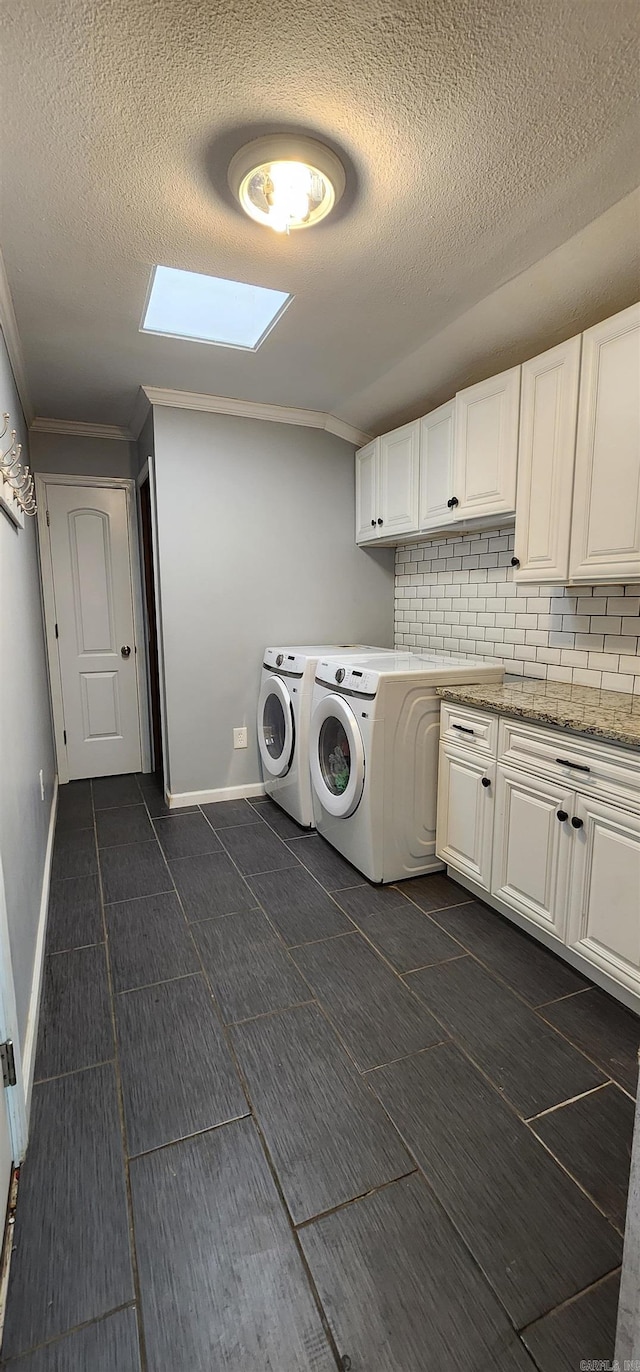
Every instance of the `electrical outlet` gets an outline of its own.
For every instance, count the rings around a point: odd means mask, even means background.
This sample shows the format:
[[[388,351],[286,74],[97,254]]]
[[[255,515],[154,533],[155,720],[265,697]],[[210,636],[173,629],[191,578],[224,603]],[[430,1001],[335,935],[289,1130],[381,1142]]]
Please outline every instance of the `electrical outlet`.
[[[240,749],[247,748],[248,744],[247,737],[247,727],[246,726],[233,729],[234,749]]]
[[[45,796],[44,777],[42,768],[40,769],[39,775],[41,798],[44,802]]]

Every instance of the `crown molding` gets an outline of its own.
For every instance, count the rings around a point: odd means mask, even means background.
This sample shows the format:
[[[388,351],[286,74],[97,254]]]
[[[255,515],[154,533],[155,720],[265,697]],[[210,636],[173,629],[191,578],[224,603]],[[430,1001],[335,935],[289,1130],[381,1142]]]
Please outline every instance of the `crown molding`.
[[[112,425],[86,423],[80,421],[66,420],[36,416],[32,421],[29,427],[31,432],[56,434],[89,438],[95,438],[130,442],[134,441],[134,436],[130,428]]]
[[[225,397],[143,386],[143,391],[151,405],[207,412],[325,430],[359,447],[368,442],[371,436],[335,416],[319,411],[298,409]]]
[[[0,325],[5,341],[9,358],[26,423],[30,424],[34,413],[28,386],[24,356],[3,256],[0,249]]]

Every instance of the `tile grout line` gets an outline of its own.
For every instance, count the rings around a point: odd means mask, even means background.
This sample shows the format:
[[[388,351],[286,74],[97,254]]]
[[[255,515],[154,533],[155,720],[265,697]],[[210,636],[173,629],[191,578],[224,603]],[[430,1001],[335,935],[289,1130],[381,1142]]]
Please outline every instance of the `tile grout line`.
[[[571,1172],[567,1166],[558,1158],[551,1148],[535,1131],[525,1120],[525,1125],[533,1136],[541,1145],[547,1153],[575,1185],[578,1189],[591,1203],[618,1236],[622,1239],[625,1233],[586,1188]]]
[[[250,1109],[240,1115],[234,1115],[213,1125],[206,1126],[202,1128],[169,1140],[163,1143],[130,1155],[128,1161],[133,1162],[178,1146],[184,1143],[216,1132],[243,1120],[251,1118]]]
[[[64,1079],[73,1076],[77,1076],[83,1073],[91,1071],[98,1067],[112,1065],[115,1061],[115,1053],[110,1059],[102,1059],[80,1067],[73,1068],[67,1071],[59,1073],[49,1077],[45,1077],[34,1079],[33,1086],[39,1086]],[[102,947],[105,945],[101,944],[95,946]]]
[[[181,898],[176,887],[176,892],[196,952],[215,1012],[219,1020],[226,1045],[249,1107],[249,1115],[240,1118],[250,1118],[258,1136],[266,1162],[283,1209],[284,1216],[289,1225],[296,1249],[332,1355],[335,1360],[338,1372],[342,1370],[342,1360],[325,1311],[296,1232],[293,1222],[276,1169],[254,1106],[246,1077],[239,1060],[228,1027],[224,1024],[221,1008],[213,992],[203,960],[190,927]],[[241,879],[250,891],[248,884],[231,855],[227,854]],[[163,852],[163,857],[170,873],[167,860]]]
[[[294,1224],[294,1228],[297,1233],[336,1214],[340,1213],[346,1209],[382,1192],[409,1178],[421,1174],[417,1164],[403,1173],[380,1183],[348,1199],[315,1214]],[[410,1153],[408,1158],[413,1159]]]
[[[357,932],[361,934],[372,947],[378,957],[380,957],[381,961],[385,962],[399,979],[402,980],[404,976],[409,975],[409,972],[399,973],[387,960],[380,952],[360,927],[356,925],[349,915],[345,911],[341,911],[345,916],[354,926],[353,931],[350,930],[345,932]],[[414,1057],[423,1052],[430,1051],[430,1048],[440,1046],[438,1045],[430,1045],[423,1049],[417,1050],[417,1053],[405,1055],[405,1058],[392,1060],[392,1062],[388,1064],[380,1064],[368,1069],[364,1069],[364,1073],[355,1062],[354,1066],[358,1074],[360,1080],[364,1080],[366,1075],[366,1074],[374,1072],[385,1066],[393,1065],[393,1063],[406,1060],[406,1058]],[[250,1107],[255,1126],[261,1138],[264,1150],[275,1180],[279,1193],[282,1194],[278,1179],[270,1159],[270,1157],[266,1143],[263,1138],[262,1132],[256,1119],[255,1113],[252,1106],[249,1093],[245,1086],[245,1093],[250,1103]],[[269,926],[273,931],[277,939],[281,944],[286,954],[290,956],[290,950],[296,948],[307,946],[303,944],[293,945],[287,945],[277,929],[273,925],[266,911],[258,902],[257,908],[259,908],[265,917]],[[305,867],[304,863],[300,862],[300,864],[304,870],[308,872],[312,879],[320,886],[323,891],[336,905],[338,909],[342,909],[335,898],[339,891],[342,890],[346,891],[354,888],[348,887],[339,888],[336,892],[326,890],[326,889],[318,879],[315,874]],[[248,885],[248,879],[240,871],[231,855],[225,847],[222,839],[221,839],[218,831],[214,830],[212,825],[210,825],[216,837],[220,838],[220,842],[223,849],[236,869],[245,886],[247,886],[250,891],[251,889]],[[583,1190],[584,1195],[594,1204],[596,1209],[600,1208],[580,1185],[562,1165],[558,1161],[551,1152],[547,1149],[556,1164],[561,1167],[561,1170],[565,1171],[567,1175],[574,1184],[578,1186],[578,1189]],[[218,1008],[216,999],[211,989],[208,976],[205,970],[196,945],[196,951],[200,963],[202,967],[202,971],[207,985],[208,986],[210,995],[216,1009]],[[475,1070],[486,1079],[489,1085],[499,1098],[505,1100],[486,1073],[474,1063]],[[319,1008],[324,1017],[327,1021],[333,1033],[340,1043],[343,1044],[340,1035],[333,1024],[331,1020],[324,1010],[323,1006],[319,1004]],[[474,1062],[470,1055],[462,1045],[458,1044],[454,1036],[449,1034],[449,1031],[444,1030],[447,1034],[447,1040],[454,1042],[463,1056],[469,1058],[470,1062]],[[195,940],[190,926],[195,922],[187,920],[181,898],[177,892],[176,893],[187,927],[189,928],[192,940],[195,947]],[[541,1111],[540,1115],[529,1117],[533,1121],[541,1116],[556,1110],[569,1103],[569,1101],[563,1101],[545,1111]],[[600,1090],[606,1085],[612,1084],[617,1085],[620,1090],[625,1090],[619,1083],[606,1081],[601,1083],[590,1091],[581,1094],[584,1095],[588,1095]],[[461,950],[461,954],[456,956],[463,956],[465,953],[470,956],[481,965],[486,966],[481,961],[471,950],[466,949],[464,945],[460,943]],[[395,1123],[387,1113],[375,1093],[373,1093],[375,1098],[389,1119],[394,1129],[400,1136],[402,1139],[402,1135]],[[510,1102],[506,1101],[505,1102],[516,1117],[528,1126],[530,1121],[519,1115]],[[244,1087],[244,1074],[238,1065],[234,1049],[231,1047],[230,1051],[231,1051],[234,1062],[236,1062],[236,1068]],[[159,844],[163,859],[171,877],[171,874],[168,862],[158,838],[154,824],[153,830],[156,840]],[[418,904],[407,897],[410,904],[419,910],[422,915],[431,920],[431,915],[422,909]],[[581,994],[586,990],[595,989],[591,986],[587,986],[579,991],[571,993],[565,997],[558,997],[557,1000],[562,1000],[570,998],[570,996]],[[567,1039],[567,1040],[579,1055],[588,1061],[592,1061],[582,1050],[575,1045],[571,1044],[571,1040]],[[342,1209],[345,1205],[349,1205],[354,1203],[358,1200],[371,1193],[363,1193],[363,1196],[359,1197],[355,1197],[344,1203],[335,1209]],[[281,1007],[272,1011],[266,1012],[270,1015],[285,1013],[289,1008],[296,1008],[292,1006],[290,1007]],[[485,967],[489,974],[496,977],[499,983],[504,980],[489,967]],[[328,939],[315,940],[311,941],[315,943],[322,942],[329,942],[334,938],[346,936],[344,935],[329,936]],[[302,1221],[300,1226],[296,1227],[304,1227],[308,1224],[313,1223],[315,1219],[323,1217],[319,1216],[317,1217],[313,1217],[307,1221]],[[445,926],[439,925],[436,919],[432,919],[432,923],[436,925],[436,927],[443,928],[444,926],[444,932],[448,934],[449,937],[453,937],[449,933]],[[104,900],[101,900],[103,920],[103,924],[106,924],[105,907]],[[538,1008],[539,1007],[532,1007],[528,1002],[524,1001],[524,1004],[535,1014]],[[294,960],[289,956],[289,960],[292,961],[297,970],[304,980],[306,980]],[[603,1274],[605,1275],[592,1285],[596,1286],[606,1279],[610,1274]],[[560,1038],[566,1037],[552,1025],[547,1025],[557,1033]],[[510,990],[518,997],[518,993],[508,983],[504,983],[509,991]],[[223,1022],[222,1027],[225,1038],[228,1043],[227,1027]],[[110,989],[111,1002],[112,1004],[112,1018],[115,993]],[[175,1140],[165,1145],[161,1145],[161,1147],[173,1146],[176,1143],[180,1142],[182,1140]],[[404,1140],[403,1139],[403,1143],[410,1157],[414,1157]],[[553,1001],[541,1003],[541,1008],[556,1003]],[[346,1049],[346,1045],[342,1044],[343,1047],[350,1060],[353,1061],[348,1049]],[[281,842],[284,842],[276,830],[271,830]],[[571,1297],[568,1302],[564,1302],[565,1305],[578,1297],[581,1293],[576,1293],[576,1297]],[[456,907],[448,906],[438,907],[443,910],[448,910]],[[539,1143],[543,1142],[535,1134],[533,1130],[530,1131]],[[399,1178],[394,1178],[393,1181],[387,1183],[383,1183],[383,1186],[392,1185],[395,1180],[399,1180]],[[146,801],[144,795],[141,790],[143,802],[149,813]],[[262,820],[261,816],[257,817],[271,829],[271,827],[266,820]],[[285,1207],[285,1211],[288,1216],[289,1212],[283,1197],[282,1196],[283,1203]],[[100,888],[102,891],[101,878],[101,873],[99,869],[98,878],[100,882]],[[315,1286],[311,1277],[309,1280],[313,1290],[315,1291]],[[221,1125],[213,1126],[214,1128],[223,1127],[228,1122],[222,1122]],[[416,1164],[416,1168],[421,1175],[426,1179],[420,1169],[418,1164]],[[109,960],[107,957],[107,965],[108,975],[110,972],[110,967]],[[317,998],[314,993],[313,1001],[307,1003],[317,1003]],[[433,1012],[426,1005],[427,1012],[433,1015]],[[594,1062],[593,1065],[602,1070],[599,1064]],[[283,871],[290,869],[272,869],[270,870]],[[264,1016],[255,1016],[250,1019],[258,1019]],[[250,1022],[246,1020],[244,1021],[238,1021],[235,1023],[243,1023]],[[418,996],[421,1006],[425,1004]],[[541,1015],[540,1017],[544,1023],[548,1023]],[[471,903],[466,901],[460,903],[461,905]],[[252,873],[251,876],[256,876],[261,874],[256,873]],[[582,1096],[578,1096],[570,1099],[580,1099]],[[317,1300],[320,1309],[322,1310],[321,1303]],[[227,826],[230,827],[247,827],[245,826]],[[221,916],[215,917],[214,915],[213,919],[222,918]],[[425,966],[436,965],[438,964],[425,964]],[[200,1132],[205,1133],[209,1130],[197,1131]],[[407,990],[411,989],[404,983]],[[94,831],[95,829],[95,815],[94,817]],[[97,847],[97,833],[96,835],[96,849]],[[433,1018],[437,1021],[437,1018],[434,1014]],[[112,845],[115,846],[128,846],[126,845]],[[58,950],[61,951],[74,951],[72,950]],[[118,1066],[117,1071],[119,1078],[119,1068]],[[543,1318],[543,1316],[538,1316],[537,1319]],[[153,818],[150,814],[149,817],[152,821]],[[408,1173],[404,1175],[411,1175],[414,1173]],[[296,1226],[293,1226],[294,1232],[295,1233]],[[203,817],[210,823],[206,816]],[[483,1275],[485,1282],[488,1280]],[[105,937],[105,943],[109,942]],[[246,1118],[247,1116],[242,1117],[235,1117],[238,1118]],[[123,1127],[123,1139],[124,1137],[124,1125]],[[522,996],[517,998],[523,1000]],[[91,1070],[89,1069],[78,1069],[81,1070]],[[322,1212],[325,1213],[333,1213],[330,1211],[328,1212]],[[453,1221],[450,1218],[450,1221],[453,1225]],[[57,880],[65,880],[65,878],[59,879]],[[561,1307],[553,1307],[553,1309],[559,1308]],[[114,809],[119,807],[110,807]],[[454,939],[455,943],[459,941]],[[410,969],[414,971],[419,969]],[[382,1188],[373,1188],[377,1190]],[[140,989],[138,988],[129,988],[132,989]],[[199,811],[202,807],[198,807]],[[196,974],[188,974],[192,976]],[[126,993],[117,993],[120,994],[127,994]],[[121,1122],[123,1126],[123,1118]],[[143,1155],[135,1155],[139,1157]],[[99,849],[98,852],[98,859],[99,857]],[[147,1150],[150,1151],[157,1151],[155,1150]],[[364,884],[360,882],[359,885]],[[112,904],[119,904],[116,902]],[[187,1137],[194,1137],[191,1135]],[[307,1002],[303,1002],[305,1005]],[[611,1227],[615,1229],[615,1226]],[[586,1290],[591,1288],[585,1288]],[[93,1321],[88,1322],[92,1323]]]
[[[8,1368],[9,1372],[20,1372],[20,1364],[26,1365],[26,1359],[43,1350],[54,1347],[65,1339],[95,1325],[103,1323],[108,1319],[117,1314],[132,1309],[136,1314],[136,1305],[134,1300],[130,1300],[112,1308],[100,1314],[53,1335],[48,1339],[35,1344],[15,1355],[7,1363],[0,1357],[0,1368]]]
[[[105,945],[105,956],[112,1031],[115,1054],[114,1068],[120,1125],[127,1210],[131,1265],[136,1305],[136,1318],[141,1368],[141,1372],[147,1372],[146,1346],[142,1310],[142,1297],[137,1252],[126,1126],[122,1077],[119,1058],[119,1043],[118,1039],[109,940],[99,848],[97,842],[97,829],[96,812],[94,806],[94,833],[95,837],[101,910]],[[90,787],[93,805],[93,782]]]
[[[546,1319],[551,1315],[555,1314],[572,1305],[588,1293],[600,1287],[614,1275],[621,1271],[621,1263],[595,1280],[557,1305],[552,1307],[522,1327],[517,1331],[520,1337],[539,1322]],[[609,1366],[614,1367],[613,1362]]]
[[[320,1323],[328,1343],[330,1352],[335,1361],[338,1372],[342,1372],[343,1361],[317,1286],[298,1235],[268,1143],[252,1099],[247,1078],[230,1035],[225,1035],[236,1071],[240,1079],[243,1090],[250,1106],[250,1115],[281,1205],[285,1221],[288,1225],[298,1257],[320,1319]]]
[[[611,1086],[615,1086],[615,1083],[609,1079],[588,1090],[568,1098],[529,1117],[523,1117],[525,1123],[530,1125],[539,1119],[543,1118],[575,1102],[596,1094]]]
[[[469,957],[485,970],[496,982],[499,987],[503,987],[517,998],[517,1000],[548,1028],[552,1030],[558,1037],[566,1042],[576,1052],[606,1077],[610,1074],[610,1065],[604,1066],[594,1058],[589,1056],[586,1052],[555,1025],[546,1019],[540,1011],[553,1005],[586,993],[595,991],[599,989],[594,983],[578,991],[545,1003],[535,1006],[526,1000],[519,991],[508,982],[488,964],[484,962],[470,949],[460,943],[465,955]],[[629,1094],[628,1090],[614,1078],[614,1083]],[[453,961],[460,960],[460,955],[455,957],[444,961]],[[403,978],[413,973],[406,972],[399,975]],[[448,933],[445,926],[437,926]],[[444,910],[458,907],[443,907]],[[442,964],[430,964],[436,966]],[[429,1012],[434,1014],[433,1009]]]
[[[575,991],[570,992],[563,996],[556,997],[548,1001],[541,1002],[532,1007],[537,1011],[559,1003],[583,994],[593,988],[590,984]],[[565,965],[570,966],[570,964]]]

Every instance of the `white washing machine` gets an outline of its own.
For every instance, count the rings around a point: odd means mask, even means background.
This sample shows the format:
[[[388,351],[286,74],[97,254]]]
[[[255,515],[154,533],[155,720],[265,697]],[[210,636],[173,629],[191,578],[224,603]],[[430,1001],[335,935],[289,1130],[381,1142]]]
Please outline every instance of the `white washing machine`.
[[[391,882],[444,868],[435,854],[437,775],[441,700],[434,689],[439,685],[463,682],[501,682],[504,667],[472,659],[443,657],[435,653],[397,653],[377,657],[353,657],[337,663],[326,656],[317,663],[309,735],[309,751],[315,818],[318,831],[363,874],[373,882]]]
[[[258,741],[266,792],[303,827],[313,827],[314,820],[309,769],[308,735],[315,671],[318,659],[337,656],[348,660],[356,654],[363,657],[387,655],[393,651],[359,644],[320,645],[273,647],[265,649],[257,714]]]

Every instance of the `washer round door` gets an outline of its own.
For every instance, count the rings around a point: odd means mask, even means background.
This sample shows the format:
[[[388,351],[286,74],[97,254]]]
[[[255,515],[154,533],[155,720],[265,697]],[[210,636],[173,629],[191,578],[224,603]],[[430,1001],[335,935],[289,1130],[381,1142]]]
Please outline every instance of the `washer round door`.
[[[274,676],[265,679],[262,684],[258,706],[258,732],[259,750],[264,768],[272,777],[277,778],[285,776],[292,766],[295,744],[295,734],[293,705],[286,685],[280,677]]]
[[[365,772],[363,740],[355,715],[344,699],[335,693],[322,697],[313,711],[310,728],[310,764],[313,787],[324,809],[332,815],[345,818],[354,813],[362,797]]]

